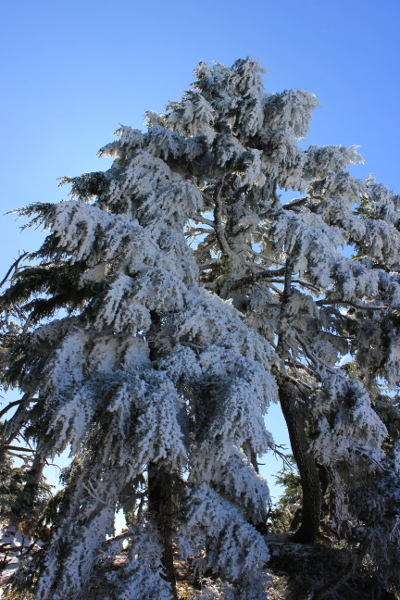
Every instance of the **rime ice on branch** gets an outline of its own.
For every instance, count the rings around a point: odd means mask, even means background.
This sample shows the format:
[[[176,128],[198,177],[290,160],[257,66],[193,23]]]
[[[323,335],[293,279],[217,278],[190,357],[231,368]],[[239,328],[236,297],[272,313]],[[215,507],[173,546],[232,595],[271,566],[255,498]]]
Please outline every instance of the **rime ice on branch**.
[[[259,526],[266,520],[269,496],[266,482],[258,473],[257,458],[275,445],[263,422],[270,403],[280,400],[303,485],[303,522],[293,538],[300,542],[314,542],[322,515],[340,537],[344,524],[362,528],[366,547],[390,584],[396,580],[399,498],[394,501],[386,481],[398,477],[397,448],[400,430],[389,426],[398,409],[392,389],[398,386],[400,369],[399,331],[400,283],[399,198],[370,178],[364,183],[347,173],[347,165],[362,160],[354,147],[298,147],[317,103],[315,95],[299,90],[265,94],[258,63],[246,58],[232,66],[198,64],[196,81],[180,102],[169,103],[164,114],[149,113],[146,133],[121,125],[117,139],[99,152],[115,159],[110,170],[63,180],[72,186],[72,199],[57,205],[37,204],[19,211],[50,231],[48,237],[29,264],[18,270],[1,300],[8,316],[16,312],[25,325],[18,335],[5,339],[1,365],[3,381],[22,390],[24,401],[2,429],[5,445],[21,434],[34,442],[40,465],[69,447],[73,461],[64,475],[65,489],[49,506],[50,539],[31,564],[21,569],[15,584],[44,600],[87,598],[122,600],[176,598],[174,557],[189,561],[197,577],[220,578],[226,599],[265,598],[263,568],[269,554]],[[381,481],[383,513],[348,502],[370,480]],[[130,530],[121,538],[113,538],[114,516],[122,508]],[[321,515],[321,472],[331,499],[330,514]],[[283,205],[279,190],[293,190],[293,199]],[[393,558],[382,567],[382,557],[390,546]],[[345,257],[341,250],[347,244],[354,248],[353,256]]]

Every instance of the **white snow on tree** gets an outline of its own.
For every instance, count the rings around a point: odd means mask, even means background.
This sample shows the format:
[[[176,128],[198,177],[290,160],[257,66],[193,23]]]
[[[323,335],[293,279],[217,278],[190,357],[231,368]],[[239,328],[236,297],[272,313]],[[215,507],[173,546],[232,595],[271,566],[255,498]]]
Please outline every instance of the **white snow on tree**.
[[[16,575],[14,587],[43,600],[87,599],[177,599],[174,559],[187,561],[198,578],[212,578],[200,597],[261,600],[266,597],[265,564],[270,554],[262,533],[270,504],[267,482],[258,474],[258,458],[274,446],[268,423],[268,405],[280,401],[303,486],[303,520],[293,539],[303,544],[315,541],[322,516],[320,472],[324,473],[332,501],[328,520],[339,538],[345,528],[362,529],[362,546],[385,572],[385,585],[397,585],[399,497],[390,497],[388,481],[399,480],[398,443],[400,428],[393,427],[393,415],[400,419],[396,392],[400,377],[400,272],[399,198],[369,177],[365,183],[348,174],[348,165],[362,160],[354,147],[299,147],[318,102],[313,94],[299,90],[266,95],[259,64],[249,58],[228,66],[199,64],[195,82],[180,102],[169,102],[163,115],[148,111],[146,133],[123,125],[116,133],[119,138],[99,152],[115,159],[110,170],[64,179],[71,187],[71,200],[55,204],[35,204],[18,211],[50,232],[43,245],[16,273],[1,299],[6,320],[16,314],[23,327],[18,334],[4,337],[1,365],[3,382],[23,392],[17,412],[3,424],[2,435],[5,452],[18,435],[34,443],[37,458],[33,481],[39,482],[44,463],[69,448],[72,462],[64,474],[65,487],[44,513],[51,533],[42,550]],[[371,504],[361,509],[348,500],[375,478],[388,497],[381,518]],[[123,538],[114,538],[114,516],[122,508],[129,527]],[[388,546],[397,548],[392,563],[381,566]],[[283,204],[279,190],[293,190],[293,199]],[[346,244],[355,250],[350,258],[342,253]]]

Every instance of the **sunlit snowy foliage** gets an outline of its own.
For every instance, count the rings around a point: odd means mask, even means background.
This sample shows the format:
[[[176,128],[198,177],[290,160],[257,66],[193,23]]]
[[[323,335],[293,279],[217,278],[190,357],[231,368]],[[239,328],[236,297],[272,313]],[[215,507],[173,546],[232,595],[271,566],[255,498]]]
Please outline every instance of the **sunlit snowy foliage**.
[[[49,537],[32,562],[22,566],[13,588],[38,599],[177,600],[174,560],[187,561],[198,579],[208,578],[200,597],[230,600],[266,599],[265,564],[270,556],[263,533],[269,506],[268,483],[258,474],[258,457],[275,447],[268,419],[269,404],[280,401],[303,485],[303,523],[294,537],[299,542],[314,542],[322,515],[320,473],[324,472],[332,498],[328,519],[339,538],[342,531],[357,530],[377,570],[384,569],[386,585],[399,585],[394,566],[400,559],[385,560],[387,544],[399,556],[399,495],[390,497],[390,484],[400,468],[396,451],[400,430],[390,426],[398,413],[400,300],[399,198],[370,177],[364,182],[352,177],[346,167],[362,160],[355,147],[299,147],[318,102],[313,94],[299,90],[265,94],[260,65],[249,58],[228,66],[198,64],[195,83],[179,102],[169,102],[163,115],[148,111],[146,132],[121,125],[116,139],[99,152],[114,159],[111,169],[62,180],[71,186],[71,201],[31,205],[19,211],[49,232],[43,246],[18,268],[2,297],[2,309],[22,327],[17,335],[5,337],[0,363],[4,385],[20,388],[23,397],[14,416],[8,417],[2,429],[5,450],[20,435],[34,444],[37,458],[32,480],[39,482],[44,464],[68,448],[72,462],[63,475],[64,489],[50,504],[43,518],[49,527]],[[365,508],[349,500],[371,481],[386,493],[382,514],[365,499]],[[114,516],[119,509],[125,512],[128,530],[121,539],[114,536]],[[281,190],[292,191],[292,200],[281,202]]]

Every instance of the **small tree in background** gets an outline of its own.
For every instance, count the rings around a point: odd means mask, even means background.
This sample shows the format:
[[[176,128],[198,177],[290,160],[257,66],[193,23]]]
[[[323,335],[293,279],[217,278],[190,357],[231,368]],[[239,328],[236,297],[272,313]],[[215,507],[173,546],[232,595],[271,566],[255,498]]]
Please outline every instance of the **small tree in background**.
[[[22,331],[4,345],[2,379],[24,393],[17,411],[2,427],[5,447],[19,434],[35,443],[38,482],[44,462],[69,447],[73,461],[65,476],[65,489],[47,513],[52,538],[15,580],[36,598],[176,599],[174,556],[188,561],[199,579],[206,572],[222,584],[204,591],[202,596],[257,600],[265,597],[263,566],[269,555],[259,525],[267,518],[268,487],[258,473],[257,457],[274,446],[263,420],[270,401],[280,401],[302,485],[302,523],[291,540],[301,543],[314,543],[320,526],[322,490],[330,495],[329,527],[337,538],[346,537],[354,571],[368,552],[378,589],[398,585],[399,496],[398,491],[399,408],[395,390],[399,380],[399,198],[371,178],[362,183],[347,172],[347,165],[361,160],[354,147],[298,147],[317,102],[314,95],[299,90],[265,95],[258,63],[247,58],[229,67],[199,63],[196,81],[180,102],[168,104],[164,114],[148,113],[147,133],[122,126],[117,140],[99,152],[115,158],[110,170],[63,180],[72,185],[72,201],[35,205],[19,211],[50,231],[41,249],[16,274],[1,300],[7,316],[17,310]],[[113,539],[114,515],[119,508],[126,512],[129,532]],[[296,196],[284,204],[279,190],[293,190]],[[342,256],[346,244],[352,248],[352,257]]]

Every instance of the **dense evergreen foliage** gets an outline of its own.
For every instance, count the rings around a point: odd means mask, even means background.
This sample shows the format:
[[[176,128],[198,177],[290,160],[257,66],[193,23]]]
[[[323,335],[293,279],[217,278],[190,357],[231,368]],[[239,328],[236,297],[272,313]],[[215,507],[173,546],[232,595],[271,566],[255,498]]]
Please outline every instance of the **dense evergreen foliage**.
[[[72,463],[63,475],[64,487],[36,520],[47,527],[46,540],[18,570],[9,597],[46,599],[176,600],[177,564],[186,564],[198,585],[207,576],[200,599],[260,600],[275,592],[266,575],[280,561],[269,557],[268,526],[269,496],[267,484],[258,472],[258,457],[275,447],[268,423],[268,405],[280,401],[301,483],[301,508],[284,545],[296,547],[331,540],[338,573],[320,572],[319,585],[311,577],[303,589],[288,586],[287,597],[325,597],[344,585],[358,598],[350,578],[363,571],[377,594],[400,588],[400,417],[398,395],[400,367],[400,268],[399,198],[371,177],[362,182],[348,173],[347,166],[362,160],[354,147],[300,147],[317,101],[313,94],[299,90],[265,94],[259,64],[247,58],[229,67],[199,63],[194,84],[179,102],[168,103],[164,114],[148,113],[146,133],[123,125],[116,133],[119,138],[99,152],[115,159],[110,169],[63,180],[71,186],[71,200],[55,204],[35,204],[18,211],[50,232],[41,248],[16,267],[1,299],[4,325],[0,365],[3,384],[22,391],[15,414],[5,412],[2,430],[4,469],[10,471],[9,450],[16,439],[25,440],[35,450],[25,485],[16,472],[12,489],[29,501],[26,509],[36,515],[44,465],[69,447]],[[113,535],[116,511],[124,510],[129,528],[122,536]],[[10,507],[3,517],[5,529],[17,526],[22,516]],[[291,200],[283,202],[282,191],[292,191]],[[302,552],[298,551],[297,569],[301,574]]]

